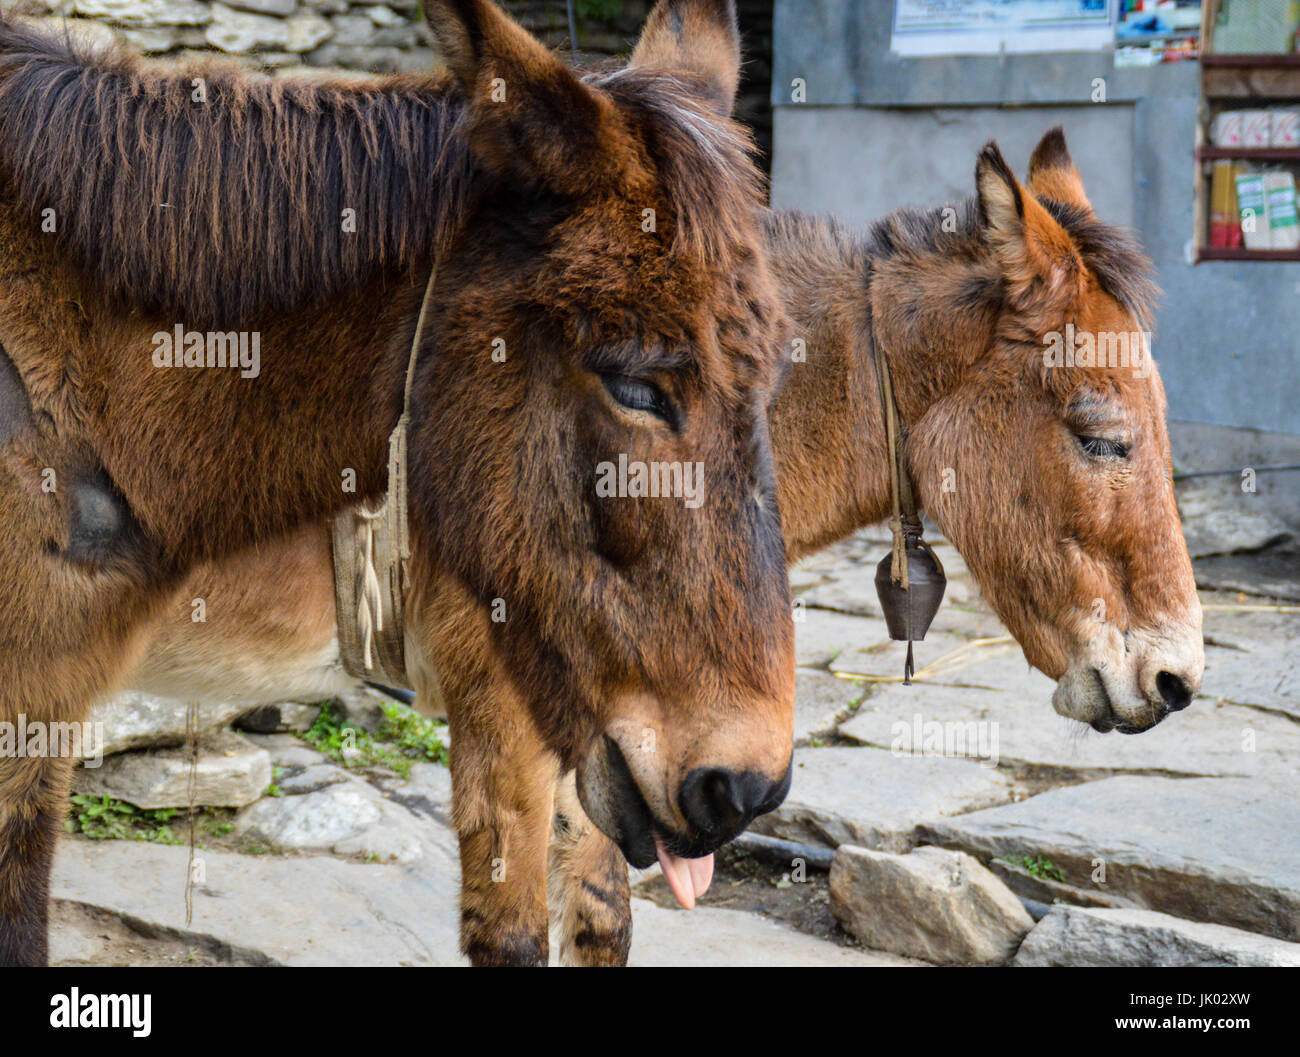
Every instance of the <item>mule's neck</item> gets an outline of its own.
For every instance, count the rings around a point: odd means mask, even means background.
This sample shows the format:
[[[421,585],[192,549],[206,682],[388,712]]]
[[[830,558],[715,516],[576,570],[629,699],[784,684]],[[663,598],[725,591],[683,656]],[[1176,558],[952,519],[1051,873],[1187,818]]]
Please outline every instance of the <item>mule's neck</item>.
[[[787,355],[792,361],[770,415],[787,558],[792,561],[846,536],[860,527],[887,519],[892,508],[884,422],[871,353],[872,332],[869,293],[871,259],[865,247],[831,222],[788,213],[773,215],[767,219],[769,257],[792,325]]]
[[[915,431],[936,404],[968,382],[971,368],[994,341],[1002,295],[1001,276],[981,234],[973,201],[951,233],[939,212],[894,212],[864,231],[849,234],[832,221],[791,214],[772,214],[767,221],[768,250],[792,325],[791,367],[770,414],[788,559],[793,560],[845,536],[863,526],[885,520],[892,512],[885,423],[874,364],[873,345],[887,361],[903,427]],[[937,482],[918,474],[905,445],[904,452],[918,503]]]
[[[121,309],[56,251],[0,182],[0,339],[23,379],[34,410],[59,436],[83,438],[148,534],[182,567],[198,560],[218,559],[317,520],[382,491],[386,484],[387,438],[399,415],[410,343],[427,272],[376,280],[329,303],[282,316],[251,320],[237,338],[258,349],[254,367],[186,365],[182,347],[172,366],[158,365],[160,333],[176,345],[177,330],[201,343],[200,362],[209,354],[208,333],[184,318],[147,317]]]

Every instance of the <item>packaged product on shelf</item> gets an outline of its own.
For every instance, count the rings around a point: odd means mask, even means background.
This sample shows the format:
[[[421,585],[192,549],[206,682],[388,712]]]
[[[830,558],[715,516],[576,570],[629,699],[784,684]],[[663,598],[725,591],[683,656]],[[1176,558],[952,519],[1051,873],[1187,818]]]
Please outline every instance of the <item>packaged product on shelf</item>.
[[[1238,147],[1242,145],[1243,126],[1242,111],[1238,110],[1226,110],[1216,115],[1211,126],[1211,140],[1213,145],[1219,147]]]
[[[1270,232],[1271,248],[1277,250],[1292,250],[1300,248],[1300,216],[1297,212],[1295,177],[1289,170],[1264,172],[1264,187]]]
[[[1271,146],[1276,147],[1289,148],[1300,147],[1300,109],[1292,107],[1280,107],[1272,110],[1271,137]]]
[[[1249,148],[1270,147],[1272,123],[1272,114],[1267,110],[1241,110],[1243,124],[1242,135],[1242,146]]]
[[[1267,250],[1272,248],[1271,234],[1268,219],[1263,172],[1245,170],[1238,172],[1235,181],[1244,245],[1247,250]]]
[[[1217,160],[1212,165],[1209,223],[1209,245],[1214,248],[1237,248],[1241,246],[1242,233],[1235,188],[1236,164],[1230,160]]]

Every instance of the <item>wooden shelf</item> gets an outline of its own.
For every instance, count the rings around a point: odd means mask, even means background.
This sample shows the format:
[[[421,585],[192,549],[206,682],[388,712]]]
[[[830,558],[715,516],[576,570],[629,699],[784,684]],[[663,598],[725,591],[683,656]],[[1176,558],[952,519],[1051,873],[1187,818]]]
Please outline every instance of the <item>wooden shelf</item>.
[[[1284,262],[1300,262],[1300,249],[1292,250],[1250,250],[1242,248],[1220,248],[1204,246],[1198,249],[1196,257],[1198,263],[1204,261],[1261,261]]]
[[[1212,67],[1265,68],[1300,67],[1300,53],[1254,54],[1203,53],[1200,58],[1202,65]]]
[[[1242,248],[1216,248],[1204,244],[1209,230],[1210,170],[1202,163],[1219,159],[1300,164],[1300,148],[1276,147],[1217,147],[1208,145],[1208,123],[1223,107],[1246,102],[1260,106],[1275,102],[1300,103],[1300,53],[1236,54],[1215,52],[1215,27],[1223,0],[1202,0],[1200,75],[1200,116],[1197,129],[1193,216],[1196,262],[1300,262],[1300,250],[1253,250]]]
[[[1203,94],[1206,98],[1244,100],[1287,99],[1300,96],[1300,63],[1264,65],[1215,65],[1206,63],[1207,56],[1201,55]]]
[[[1300,163],[1300,147],[1259,147],[1255,148],[1237,147],[1201,147],[1195,152],[1198,160],[1246,160]]]

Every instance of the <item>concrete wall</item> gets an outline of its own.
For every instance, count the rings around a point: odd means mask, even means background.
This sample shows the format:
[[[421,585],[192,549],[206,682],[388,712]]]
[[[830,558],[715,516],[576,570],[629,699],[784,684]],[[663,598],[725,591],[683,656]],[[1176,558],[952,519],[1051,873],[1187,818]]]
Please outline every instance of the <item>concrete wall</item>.
[[[972,193],[975,154],[984,141],[996,138],[1014,168],[1023,171],[1034,143],[1051,125],[1062,123],[1092,200],[1103,219],[1136,226],[1165,291],[1154,340],[1174,419],[1300,434],[1300,264],[1218,262],[1190,265],[1198,66],[1190,62],[1140,69],[1115,69],[1111,52],[903,59],[888,53],[893,0],[775,0],[773,203],[865,222],[899,206],[943,203]],[[805,102],[792,101],[792,81],[804,83]],[[1099,78],[1104,81],[1105,102],[1092,102]]]

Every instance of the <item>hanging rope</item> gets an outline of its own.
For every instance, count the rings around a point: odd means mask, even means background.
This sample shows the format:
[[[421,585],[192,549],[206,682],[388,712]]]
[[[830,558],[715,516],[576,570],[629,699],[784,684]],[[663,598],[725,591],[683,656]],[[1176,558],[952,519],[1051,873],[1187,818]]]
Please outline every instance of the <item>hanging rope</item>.
[[[341,512],[333,521],[332,532],[336,609],[339,626],[339,644],[345,669],[355,677],[400,689],[409,689],[404,646],[404,601],[410,552],[408,529],[408,445],[413,387],[419,352],[425,336],[437,271],[436,266],[430,271],[410,349],[404,385],[402,411],[389,439],[388,486],[386,497],[375,509],[362,504]]]
[[[193,917],[193,886],[196,838],[197,765],[199,750],[198,730],[199,726],[199,703],[191,700],[186,706],[186,730],[185,734],[190,764],[187,793],[188,805],[188,858],[185,888],[186,929],[191,928]]]
[[[904,462],[902,428],[892,382],[892,376],[887,360],[881,352],[878,343],[872,340],[871,348],[886,431],[886,443],[890,474],[892,516],[888,522],[892,536],[891,578],[905,590],[910,589],[907,555],[907,536],[920,537],[921,525],[917,511],[912,484]]]

